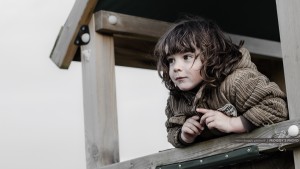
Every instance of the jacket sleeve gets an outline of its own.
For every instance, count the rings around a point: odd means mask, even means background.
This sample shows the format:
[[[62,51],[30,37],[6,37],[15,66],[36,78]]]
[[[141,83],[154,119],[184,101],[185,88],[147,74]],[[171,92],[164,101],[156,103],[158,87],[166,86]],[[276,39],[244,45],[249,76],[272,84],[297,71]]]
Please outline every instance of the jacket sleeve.
[[[178,148],[186,146],[190,144],[184,142],[180,137],[182,125],[184,124],[186,117],[183,115],[175,116],[171,109],[170,104],[170,97],[167,102],[167,107],[166,105],[165,113],[167,117],[167,122],[166,120],[165,125],[167,129],[167,136],[169,143],[171,143],[174,147]]]
[[[235,90],[236,106],[239,112],[241,112],[243,117],[244,117],[256,126],[260,126],[267,125],[280,122],[286,120],[287,120],[288,116],[287,107],[285,102],[286,98],[285,94],[282,92],[277,84],[273,82],[270,82],[268,78],[262,74],[257,71],[249,69],[244,70],[246,71],[241,71],[235,80],[234,86]]]

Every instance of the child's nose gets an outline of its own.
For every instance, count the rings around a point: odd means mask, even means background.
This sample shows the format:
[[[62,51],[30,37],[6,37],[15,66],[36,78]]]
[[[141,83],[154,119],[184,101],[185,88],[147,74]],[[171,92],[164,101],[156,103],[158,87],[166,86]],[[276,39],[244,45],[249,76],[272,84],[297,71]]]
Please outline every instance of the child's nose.
[[[177,72],[182,70],[179,68],[174,68],[174,72]]]
[[[179,62],[175,62],[174,67],[174,72],[181,71],[182,70],[181,65]]]

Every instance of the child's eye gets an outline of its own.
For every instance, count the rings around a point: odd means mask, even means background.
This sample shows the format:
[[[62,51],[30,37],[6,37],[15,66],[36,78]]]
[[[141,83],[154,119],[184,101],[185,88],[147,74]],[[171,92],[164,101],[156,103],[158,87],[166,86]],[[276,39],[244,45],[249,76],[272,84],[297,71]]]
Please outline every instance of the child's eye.
[[[183,56],[184,60],[188,60],[193,58],[193,55],[189,54],[187,54]]]
[[[174,59],[172,58],[167,58],[167,60],[168,64],[172,64],[174,61]]]

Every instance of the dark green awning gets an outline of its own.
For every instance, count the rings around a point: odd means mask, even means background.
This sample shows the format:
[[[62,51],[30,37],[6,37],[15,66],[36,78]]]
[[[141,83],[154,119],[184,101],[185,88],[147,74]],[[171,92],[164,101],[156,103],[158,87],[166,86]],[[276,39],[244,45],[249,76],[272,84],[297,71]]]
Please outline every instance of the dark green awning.
[[[100,0],[95,9],[95,11],[104,10],[148,18],[165,21],[173,22],[185,15],[189,14],[202,16],[202,17],[211,19],[217,22],[224,31],[229,33],[276,41],[280,41],[278,24],[276,6],[275,0],[225,0],[186,0],[182,1],[176,0]]]

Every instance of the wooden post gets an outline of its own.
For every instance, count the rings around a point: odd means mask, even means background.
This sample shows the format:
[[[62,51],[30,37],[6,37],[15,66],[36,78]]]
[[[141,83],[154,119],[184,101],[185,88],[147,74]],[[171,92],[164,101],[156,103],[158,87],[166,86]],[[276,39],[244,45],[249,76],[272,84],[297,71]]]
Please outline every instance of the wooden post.
[[[300,13],[300,0],[276,0],[278,16],[281,43],[283,59],[284,70],[285,74],[285,78],[288,101],[289,113],[290,119],[300,119],[300,92],[299,88],[300,84],[300,74],[299,76],[300,68],[300,19],[299,21]],[[300,169],[300,148],[294,149],[294,161],[296,169]]]
[[[78,47],[74,44],[76,37],[81,25],[86,24],[88,24],[90,19],[92,15],[92,12],[98,1],[99,0],[76,0],[76,1],[69,15],[67,20],[62,28],[59,36],[58,36],[52,51],[50,55],[50,57],[55,64],[60,68],[65,69],[67,69],[71,63]]]
[[[81,47],[82,67],[83,84],[84,110],[85,136],[87,169],[94,169],[106,165],[119,162],[119,149],[118,132],[117,117],[116,98],[115,75],[114,44],[112,35],[110,36],[99,34],[95,31],[94,17],[92,17],[89,25],[91,41],[88,44]]]

